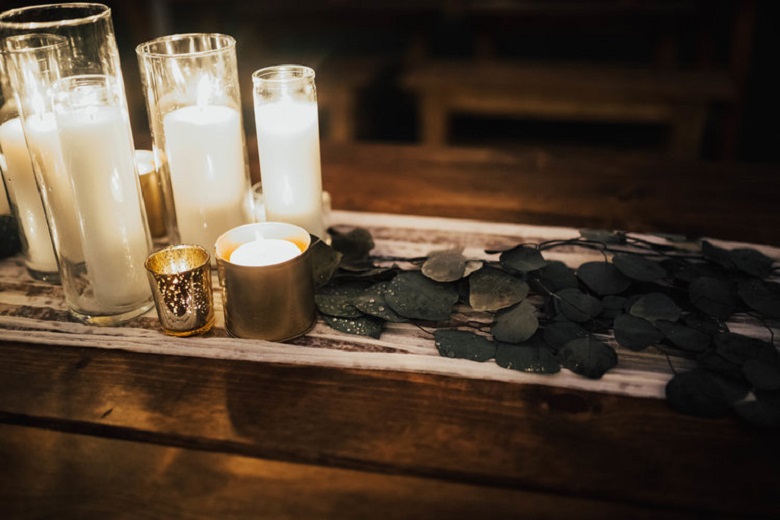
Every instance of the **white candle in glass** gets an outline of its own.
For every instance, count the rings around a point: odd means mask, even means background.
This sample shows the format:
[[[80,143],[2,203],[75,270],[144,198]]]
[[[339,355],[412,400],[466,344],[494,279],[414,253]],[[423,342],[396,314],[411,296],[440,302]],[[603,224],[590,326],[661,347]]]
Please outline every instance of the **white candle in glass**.
[[[276,102],[255,105],[256,127],[261,170],[262,186],[267,221],[282,221],[300,226],[316,236],[325,237],[322,213],[322,193],[317,106],[316,102],[283,99]]]
[[[58,245],[60,260],[72,264],[84,263],[84,255],[82,249],[81,230],[78,219],[78,214],[73,201],[71,182],[65,169],[55,118],[53,112],[42,112],[26,118],[25,126],[28,147],[40,170],[40,174],[44,180],[43,188],[46,193],[46,200],[51,209],[51,213],[56,216],[54,224],[55,241]]]
[[[209,88],[208,79],[204,77],[199,83],[197,105],[179,108],[165,115],[163,119],[166,153],[170,175],[179,237],[182,243],[195,243],[211,251],[218,236],[230,229],[251,221],[247,212],[249,192],[247,183],[239,112],[231,107],[208,104]]]
[[[0,125],[0,147],[3,151],[6,168],[4,174],[16,208],[17,215],[27,247],[26,263],[28,268],[40,272],[56,272],[58,267],[41,198],[39,193],[21,123],[20,118],[13,118]]]
[[[110,106],[92,106],[79,110],[58,113],[56,117],[64,163],[70,179],[74,201],[79,213],[84,257],[92,291],[91,298],[88,293],[81,294],[85,308],[93,307],[96,312],[105,312],[138,302],[150,293],[144,265],[151,245],[147,237],[146,224],[139,196],[129,128],[121,110]]]

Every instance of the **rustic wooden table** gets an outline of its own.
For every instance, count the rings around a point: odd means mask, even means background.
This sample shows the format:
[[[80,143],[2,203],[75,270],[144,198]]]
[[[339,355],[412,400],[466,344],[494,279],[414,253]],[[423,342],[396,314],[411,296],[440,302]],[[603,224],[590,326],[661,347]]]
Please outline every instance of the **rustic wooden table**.
[[[780,514],[780,445],[775,432],[750,427],[734,419],[704,420],[673,413],[663,400],[635,398],[552,387],[383,370],[359,370],[146,354],[107,349],[33,345],[15,341],[0,341],[0,518],[106,518],[609,518],[776,517]],[[507,222],[698,233],[780,245],[779,178],[774,167],[671,162],[644,156],[560,150],[507,152],[371,145],[324,146],[323,181],[337,209],[458,217]]]

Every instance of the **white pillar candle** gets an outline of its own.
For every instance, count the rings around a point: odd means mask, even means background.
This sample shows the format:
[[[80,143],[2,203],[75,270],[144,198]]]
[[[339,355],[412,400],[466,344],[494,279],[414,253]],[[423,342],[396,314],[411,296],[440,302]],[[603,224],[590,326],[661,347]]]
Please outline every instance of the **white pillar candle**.
[[[80,296],[85,308],[92,308],[95,313],[104,313],[130,305],[135,306],[150,292],[144,266],[151,245],[147,237],[146,224],[139,196],[129,127],[120,109],[113,107],[90,107],[80,110],[58,113],[56,117],[64,164],[72,187],[73,200],[78,212],[86,271],[86,275],[91,283],[91,295],[86,292]]]
[[[256,104],[255,111],[258,146],[260,159],[262,186],[267,221],[280,221],[298,225],[320,238],[325,236],[322,212],[322,193],[317,106],[316,102],[284,100],[265,104]]]
[[[230,262],[234,264],[248,266],[266,266],[281,263],[293,259],[301,254],[301,250],[294,244],[288,240],[278,239],[261,239],[249,242],[241,245],[232,252],[230,256]]]
[[[81,233],[73,198],[71,185],[64,164],[54,114],[50,112],[33,115],[26,119],[25,127],[28,147],[43,177],[47,203],[55,220],[53,232],[60,260],[72,264],[82,263],[84,259],[80,237]]]
[[[5,162],[4,175],[8,184],[8,189],[15,206],[17,215],[27,247],[26,264],[29,269],[46,273],[52,273],[58,270],[57,261],[55,256],[42,202],[35,178],[20,119],[13,118],[0,125],[0,147],[3,151]]]
[[[180,108],[169,113],[163,118],[166,151],[180,241],[184,243],[195,243],[211,251],[218,236],[232,228],[249,222],[248,207],[249,188],[245,168],[241,123],[238,111],[226,106],[200,105]]]

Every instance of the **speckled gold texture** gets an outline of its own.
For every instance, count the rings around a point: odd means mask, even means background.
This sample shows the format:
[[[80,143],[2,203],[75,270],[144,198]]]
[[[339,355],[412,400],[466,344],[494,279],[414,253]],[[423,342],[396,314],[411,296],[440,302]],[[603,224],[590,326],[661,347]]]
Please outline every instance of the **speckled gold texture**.
[[[205,249],[196,245],[178,245],[167,247],[153,253],[147,258],[145,265],[152,290],[161,327],[166,334],[174,336],[188,336],[204,333],[211,329],[214,323],[213,299],[209,255]]]

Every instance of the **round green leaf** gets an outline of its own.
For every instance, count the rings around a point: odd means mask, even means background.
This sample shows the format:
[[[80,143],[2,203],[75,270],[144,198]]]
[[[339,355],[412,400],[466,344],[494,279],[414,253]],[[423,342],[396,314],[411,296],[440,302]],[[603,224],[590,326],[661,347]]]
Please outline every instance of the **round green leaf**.
[[[609,263],[597,261],[582,264],[577,270],[576,275],[587,287],[600,296],[619,294],[626,290],[631,284],[631,280],[620,272],[615,266]]]
[[[509,309],[498,314],[495,323],[491,328],[491,332],[497,341],[509,343],[520,343],[525,341],[532,337],[538,328],[539,323],[535,313],[535,308],[528,301],[524,301]]]
[[[533,271],[541,268],[547,265],[547,261],[543,258],[541,253],[537,248],[523,245],[519,245],[509,250],[502,252],[499,258],[500,264],[507,269],[522,273]]]
[[[427,277],[435,281],[442,282],[450,282],[459,280],[464,276],[466,265],[466,259],[463,255],[460,250],[445,250],[430,253],[421,268],[422,273]]]
[[[555,321],[548,324],[544,327],[543,336],[545,343],[557,351],[567,343],[575,339],[589,337],[591,334],[578,324],[570,321]]]
[[[529,292],[529,285],[521,280],[500,270],[488,267],[483,268],[469,276],[469,304],[476,311],[494,311],[509,307],[523,300]]]
[[[320,288],[327,284],[330,280],[338,267],[342,257],[342,254],[338,252],[322,240],[316,240],[309,249],[310,253],[312,268],[312,275],[314,282],[315,288]]]
[[[654,282],[667,277],[667,272],[659,263],[637,255],[617,254],[613,257],[613,263],[616,268],[627,277],[633,280],[644,282]]]
[[[780,392],[756,392],[755,399],[746,399],[738,402],[734,405],[734,409],[738,416],[750,423],[758,426],[770,428],[776,428],[780,427]]]
[[[525,344],[519,345],[499,343],[496,353],[496,362],[500,367],[526,372],[548,374],[560,372],[560,365],[553,352],[542,342],[538,340],[531,340]]]
[[[607,244],[624,244],[626,241],[625,233],[618,231],[614,231],[595,229],[580,229],[579,231],[582,238]]]
[[[592,319],[596,317],[602,312],[603,308],[601,302],[596,298],[578,289],[564,289],[553,294],[556,309],[568,319],[575,322],[584,322]]]
[[[705,333],[680,323],[663,320],[658,320],[654,324],[668,340],[677,347],[690,352],[701,352],[708,348],[711,342],[711,336]]]
[[[709,335],[712,336],[720,333],[729,331],[728,327],[725,322],[711,315],[700,313],[691,313],[684,318],[684,321],[687,326]]]
[[[641,318],[653,323],[659,320],[676,321],[680,318],[682,311],[672,299],[664,294],[655,292],[656,293],[649,293],[640,297],[630,306],[629,313],[636,317]]]
[[[573,340],[567,343],[559,352],[558,357],[562,366],[580,375],[593,379],[599,379],[609,370],[617,365],[618,357],[613,348],[592,337],[586,337]]]
[[[769,364],[773,365],[777,363],[778,356],[777,351],[773,344],[754,338],[734,333],[722,333],[714,336],[714,343],[718,354],[729,361],[741,365],[750,359],[757,359]]]
[[[358,227],[343,231],[337,228],[332,228],[328,230],[331,237],[331,244],[333,248],[343,254],[345,261],[351,261],[366,258],[374,247],[374,241],[369,231],[363,228]]]
[[[646,320],[627,314],[623,314],[614,319],[614,335],[617,342],[622,346],[634,351],[640,351],[648,346],[659,343],[663,337],[662,333]]]
[[[362,316],[362,313],[355,307],[354,302],[357,297],[363,294],[366,287],[364,284],[355,282],[334,282],[318,290],[315,294],[315,303],[318,310],[322,313],[326,315],[345,318],[356,318]]]
[[[768,277],[771,272],[773,264],[773,260],[757,250],[746,248],[739,248],[728,251],[731,262],[740,270],[750,275],[760,278]]]
[[[389,282],[379,282],[367,288],[359,295],[354,298],[352,303],[360,312],[391,322],[404,322],[408,320],[394,311],[390,307],[385,298],[385,292],[389,286]]]
[[[755,388],[765,390],[780,390],[780,368],[775,364],[771,364],[759,359],[747,359],[742,367],[742,371],[749,383]]]
[[[715,263],[728,270],[735,270],[736,268],[731,258],[729,251],[714,245],[707,241],[702,241],[702,255],[707,259]]]
[[[561,261],[550,261],[548,264],[537,271],[536,281],[540,286],[543,293],[553,293],[566,288],[578,288],[579,284],[573,270]]]
[[[397,274],[389,284],[385,292],[385,300],[396,313],[407,318],[435,321],[447,321],[450,317],[452,306],[458,301],[458,292],[452,284],[445,284],[431,280],[418,271],[407,271]]]
[[[666,396],[668,404],[675,410],[683,414],[701,417],[714,418],[724,417],[730,413],[732,405],[747,394],[747,389],[729,381],[721,376],[700,370],[678,373],[666,385]]]
[[[749,279],[739,283],[737,289],[737,293],[744,303],[751,309],[768,317],[775,318],[780,318],[780,284],[756,279]]]
[[[441,329],[434,331],[435,345],[440,355],[444,357],[466,359],[479,362],[483,362],[494,357],[496,353],[496,344],[485,337],[468,331]]]
[[[696,308],[705,313],[723,319],[727,319],[734,313],[736,305],[736,299],[730,284],[719,279],[708,277],[700,277],[693,281],[689,286],[689,297],[691,302]]]
[[[331,327],[342,332],[357,335],[368,336],[377,339],[381,338],[380,337],[384,321],[370,316],[363,316],[355,318],[346,318],[324,315],[322,319]]]

